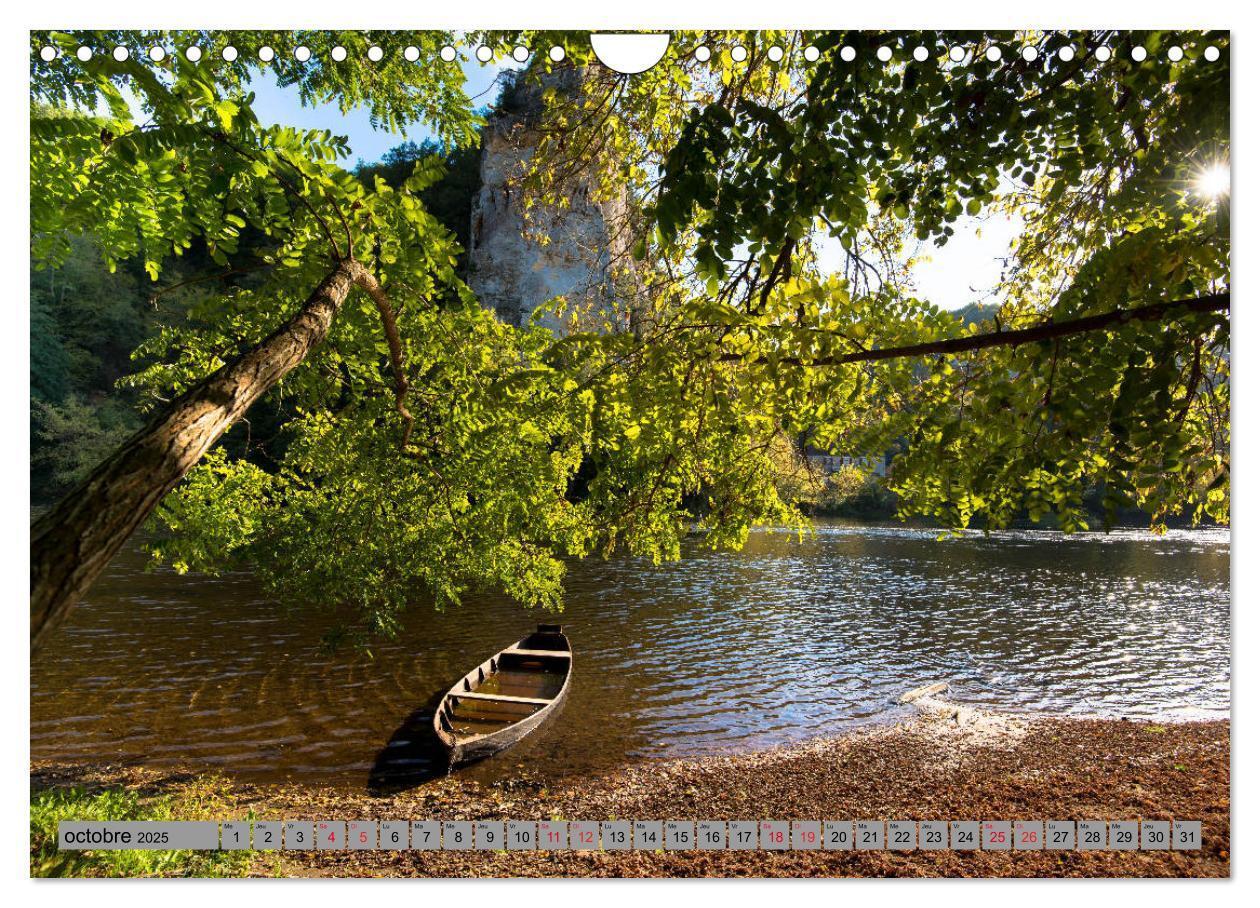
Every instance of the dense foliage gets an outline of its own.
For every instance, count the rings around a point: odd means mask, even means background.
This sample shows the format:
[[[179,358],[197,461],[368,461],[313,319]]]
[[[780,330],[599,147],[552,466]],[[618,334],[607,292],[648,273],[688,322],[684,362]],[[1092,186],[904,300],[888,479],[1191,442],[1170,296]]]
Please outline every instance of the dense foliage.
[[[694,360],[743,362],[731,375],[787,429],[848,452],[874,455],[904,437],[908,447],[895,466],[903,514],[927,514],[950,526],[1004,526],[1020,514],[1054,514],[1063,529],[1085,528],[1084,492],[1100,486],[1107,514],[1127,505],[1144,508],[1157,528],[1174,513],[1223,521],[1228,519],[1228,318],[1223,305],[1153,321],[1118,321],[1104,330],[958,355],[939,353],[876,362],[873,351],[1228,292],[1229,191],[1202,192],[1203,178],[1229,166],[1229,36],[1217,33],[825,33],[807,34],[678,35],[679,53],[641,77],[624,81],[599,70],[578,99],[553,92],[553,156],[593,145],[605,150],[605,185],[632,186],[653,220],[637,251],[661,283],[688,288],[689,301],[660,319],[653,342],[688,347]],[[921,243],[944,244],[961,223],[995,212],[1019,218],[1025,227],[1007,261],[997,317],[977,330],[918,299],[903,267]],[[564,193],[545,154],[534,176],[539,196],[554,203]],[[707,66],[686,55],[688,41],[723,47]],[[819,252],[830,243],[844,250],[839,274]],[[742,64],[729,53],[736,42],[752,51]],[[814,64],[800,62],[805,43],[818,51]],[[776,64],[768,55],[775,43],[789,52]],[[575,38],[571,53],[590,55]]]
[[[249,249],[232,256],[216,280],[204,280],[217,270],[201,241],[163,266],[165,287],[160,290],[145,276],[142,258],[125,259],[111,272],[90,235],[72,237],[70,251],[58,265],[32,260],[31,283],[31,499],[44,506],[80,482],[108,453],[141,425],[143,412],[132,374],[149,365],[148,350],[164,350],[153,338],[177,325],[196,331],[214,328],[215,309],[204,304],[223,293],[260,285],[262,266]],[[378,164],[359,164],[353,173],[370,188],[378,175],[397,190],[421,161],[437,156],[447,166],[445,174],[420,194],[425,205],[462,246],[468,234],[471,202],[477,187],[477,156],[474,148],[460,148],[446,153],[433,141],[417,144],[408,141],[389,151]],[[231,454],[272,470],[281,459],[288,439],[282,428],[295,413],[278,395],[255,406],[248,421],[225,436],[223,446]]]
[[[468,249],[473,202],[480,186],[480,153],[476,146],[444,148],[432,139],[421,143],[405,142],[387,151],[378,163],[359,163],[354,174],[369,187],[374,187],[376,178],[381,178],[390,188],[399,189],[413,173],[417,165],[434,158],[441,160],[445,170],[443,177],[420,192],[420,201],[451,233],[462,250]]]
[[[115,382],[127,371],[131,351],[144,335],[143,297],[138,288],[138,275],[124,271],[109,275],[89,243],[79,238],[60,269],[32,270],[30,292],[30,373],[32,498],[38,500],[66,491],[137,425],[130,407],[110,393]]]
[[[213,570],[247,559],[279,593],[305,603],[354,606],[365,628],[388,631],[420,592],[446,605],[479,588],[501,588],[527,604],[560,605],[564,557],[621,549],[654,559],[677,557],[680,537],[698,523],[712,545],[739,546],[754,523],[801,521],[776,464],[786,438],[871,457],[904,445],[894,469],[903,512],[929,514],[950,527],[1005,525],[1021,513],[1053,512],[1066,530],[1083,526],[1083,493],[1102,484],[1112,505],[1141,504],[1158,526],[1170,512],[1225,520],[1228,507],[1228,316],[1215,312],[1124,324],[1041,343],[863,361],[873,351],[1228,290],[1228,199],[1194,194],[1195,174],[1228,157],[1228,39],[1210,36],[1226,56],[1210,64],[1192,35],[1180,64],[1166,60],[1167,35],[675,34],[675,54],[639,78],[590,67],[585,35],[486,35],[491,44],[563,42],[569,55],[562,66],[540,59],[523,75],[539,99],[525,208],[540,220],[579,190],[624,203],[611,268],[633,330],[555,337],[540,327],[511,328],[480,307],[460,278],[461,245],[430,208],[462,204],[435,191],[447,164],[470,168],[478,118],[462,91],[458,66],[404,64],[401,46],[414,43],[428,62],[453,35],[236,33],[34,34],[67,54],[32,66],[32,253],[39,264],[65,269],[79,237],[91,234],[110,266],[137,259],[156,286],[168,286],[171,258],[202,247],[218,273],[214,290],[138,344],[140,370],[125,381],[152,410],[264,338],[341,257],[364,262],[387,294],[401,344],[394,350],[379,301],[353,296],[325,341],[266,398],[283,417],[283,442],[265,462],[230,444],[212,453],[162,505],[159,555],[183,569]],[[970,324],[916,297],[908,266],[920,242],[947,238],[963,216],[1014,211],[1028,225],[1010,259],[999,311]],[[443,143],[352,171],[336,134],[258,124],[248,83],[264,67],[308,100],[368,105],[383,128],[426,122]],[[200,64],[173,52],[156,62],[143,53],[153,43],[208,48]],[[80,43],[131,48],[129,58],[72,59]],[[705,66],[685,52],[703,40],[721,51]],[[244,259],[257,274],[248,284],[221,281]],[[1139,66],[1126,53],[1131,40],[1144,41],[1152,57]],[[230,65],[209,51],[230,40],[241,52]],[[1035,65],[1012,59],[1017,43],[1038,47]],[[840,268],[826,267],[826,243],[841,245]],[[350,48],[345,62],[327,62],[334,42]],[[314,63],[293,62],[296,44],[310,46]],[[755,48],[746,62],[730,56],[735,42]],[[968,49],[961,64],[945,56],[954,42]],[[1117,52],[1105,65],[1093,53],[1104,42]],[[261,66],[256,50],[274,46],[275,62]],[[380,66],[365,57],[368,44],[384,48]],[[776,42],[790,51],[777,63],[765,51]],[[990,44],[1005,49],[1002,63],[985,61]],[[933,50],[925,63],[910,56],[920,43]],[[894,50],[888,65],[872,53],[885,44]]]

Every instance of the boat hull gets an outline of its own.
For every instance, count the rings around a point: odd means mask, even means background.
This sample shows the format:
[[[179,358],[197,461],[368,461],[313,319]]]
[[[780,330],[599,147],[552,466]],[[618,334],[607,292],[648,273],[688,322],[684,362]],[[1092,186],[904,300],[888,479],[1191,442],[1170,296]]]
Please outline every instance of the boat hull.
[[[445,747],[452,768],[489,757],[519,742],[556,714],[567,698],[572,674],[572,649],[558,625],[540,625],[539,630],[495,654],[460,679],[440,701],[433,720],[435,734]],[[532,710],[513,720],[502,717],[520,709]],[[479,726],[495,725],[503,727],[475,730]]]

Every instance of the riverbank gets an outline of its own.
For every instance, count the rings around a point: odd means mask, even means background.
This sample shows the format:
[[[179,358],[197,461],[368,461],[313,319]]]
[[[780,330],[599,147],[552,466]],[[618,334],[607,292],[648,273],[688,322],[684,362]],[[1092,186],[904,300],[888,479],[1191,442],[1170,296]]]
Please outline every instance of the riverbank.
[[[486,786],[451,776],[387,798],[330,789],[221,783],[220,795],[234,817],[301,819],[813,819],[1197,819],[1203,822],[1203,848],[1196,852],[540,852],[334,852],[259,854],[245,872],[256,875],[454,877],[716,877],[1013,876],[1020,877],[1171,876],[1218,877],[1230,874],[1230,724],[1227,720],[1170,724],[1116,720],[1023,719],[981,714],[962,724],[942,714],[775,750],[723,758],[642,762],[612,773],[551,784],[529,772]],[[125,788],[149,796],[167,795],[195,781],[192,775],[113,765],[72,766],[44,763],[31,767],[32,791],[71,786]]]

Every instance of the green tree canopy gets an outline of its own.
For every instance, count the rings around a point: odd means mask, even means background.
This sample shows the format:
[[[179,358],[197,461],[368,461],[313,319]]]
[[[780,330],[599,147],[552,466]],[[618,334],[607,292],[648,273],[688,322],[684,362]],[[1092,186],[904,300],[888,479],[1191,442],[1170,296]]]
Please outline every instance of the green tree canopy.
[[[580,98],[552,93],[551,156],[564,159],[569,148],[606,147],[605,184],[632,187],[650,218],[637,252],[691,299],[663,319],[652,342],[690,346],[686,359],[740,361],[735,380],[750,382],[749,397],[783,405],[772,421],[844,450],[875,454],[902,437],[910,443],[894,467],[904,514],[929,514],[951,527],[1004,526],[1021,513],[1055,513],[1064,529],[1084,528],[1085,489],[1101,485],[1109,513],[1126,504],[1146,508],[1158,528],[1169,514],[1228,519],[1228,194],[1201,192],[1203,177],[1229,165],[1229,42],[1225,33],[1101,32],[1060,33],[874,32],[679,34],[676,55],[643,76],[626,79],[598,69]],[[999,312],[985,325],[971,326],[918,299],[904,266],[918,242],[944,245],[966,218],[1017,217],[1024,227],[1006,262]],[[1017,331],[1051,322],[1069,327],[971,350],[966,343],[930,346],[981,332]],[[540,198],[554,202],[563,194],[548,156],[533,176]],[[825,269],[817,251],[824,240],[842,247],[844,267],[839,273]],[[716,48],[707,65],[686,52],[701,44]],[[570,56],[589,60],[590,51],[574,36]],[[752,50],[744,62],[731,56],[734,45]],[[1134,319],[1125,312],[1155,304]]]

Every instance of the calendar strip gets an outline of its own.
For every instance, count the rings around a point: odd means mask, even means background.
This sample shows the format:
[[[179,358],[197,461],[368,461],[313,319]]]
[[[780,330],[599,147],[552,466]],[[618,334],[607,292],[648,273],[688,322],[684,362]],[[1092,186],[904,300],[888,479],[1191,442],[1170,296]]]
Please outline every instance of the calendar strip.
[[[61,822],[57,830],[60,850],[228,850],[621,851],[761,850],[766,851],[1042,851],[1193,851],[1202,847],[1202,822],[1185,820],[824,820],[623,820],[608,821],[454,820],[379,820],[148,822]]]

